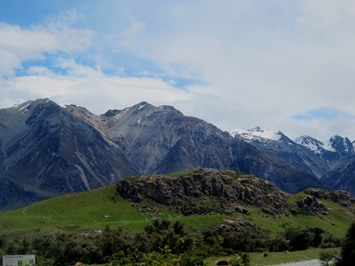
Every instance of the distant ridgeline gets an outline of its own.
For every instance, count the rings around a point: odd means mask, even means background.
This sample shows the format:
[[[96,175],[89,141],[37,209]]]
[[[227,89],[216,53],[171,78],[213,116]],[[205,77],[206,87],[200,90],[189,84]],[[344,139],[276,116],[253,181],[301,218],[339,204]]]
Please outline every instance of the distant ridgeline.
[[[355,183],[351,181],[351,171],[355,164],[351,156],[354,152],[351,141],[333,137],[329,143],[320,143],[318,151],[305,140],[292,141],[279,131],[274,134],[258,128],[249,131],[228,133],[198,118],[186,116],[171,106],[161,106],[157,107],[145,102],[120,110],[110,110],[101,115],[95,115],[83,107],[72,105],[62,107],[48,99],[38,99],[5,109],[0,109],[0,192],[2,196],[0,203],[0,210],[15,209],[46,198],[65,194],[90,190],[112,184],[126,177],[148,174],[164,174],[202,168],[226,169],[248,174],[270,181],[285,192],[296,193],[308,188],[343,189],[355,194]]]

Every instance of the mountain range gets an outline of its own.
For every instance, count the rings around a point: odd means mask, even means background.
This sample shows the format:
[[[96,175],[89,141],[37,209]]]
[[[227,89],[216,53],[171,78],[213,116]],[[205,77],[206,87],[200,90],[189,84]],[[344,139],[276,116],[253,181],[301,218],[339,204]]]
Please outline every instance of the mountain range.
[[[352,191],[352,182],[344,183],[341,178],[349,178],[350,174],[343,173],[352,169],[346,163],[350,164],[354,150],[353,145],[347,138],[333,137],[327,142],[321,142],[305,135],[293,141],[279,131],[264,130],[258,127],[250,130],[238,130],[228,133],[198,118],[186,116],[171,106],[153,106],[145,101],[121,110],[113,109],[99,115],[94,114],[85,108],[74,105],[67,105],[63,107],[48,99],[40,99],[0,110],[0,192],[2,196],[0,203],[0,210],[13,209],[46,198],[64,194],[89,190],[111,184],[126,177],[147,174],[164,174],[202,168],[228,169],[253,175],[270,181],[286,192],[295,193],[310,187],[323,188],[337,188]]]
[[[354,142],[350,141],[347,137],[342,137],[338,135],[331,136],[329,140],[321,141],[307,135],[301,136],[293,140],[287,137],[286,135],[279,131],[261,129],[260,127],[247,130],[237,129],[230,132],[233,137],[243,140],[257,147],[262,150],[270,152],[297,168],[301,169],[314,175],[328,188],[335,189],[345,190],[355,195],[355,169]]]

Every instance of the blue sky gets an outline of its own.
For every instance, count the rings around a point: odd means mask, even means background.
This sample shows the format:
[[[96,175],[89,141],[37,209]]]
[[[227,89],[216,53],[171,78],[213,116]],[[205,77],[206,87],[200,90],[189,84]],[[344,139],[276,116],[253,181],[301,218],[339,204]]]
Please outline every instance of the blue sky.
[[[354,105],[355,63],[355,2],[344,0],[313,0],[283,1],[277,0],[183,1],[116,1],[112,0],[90,1],[67,1],[2,0],[0,4],[0,108],[31,99],[48,97],[61,104],[73,103],[84,106],[96,113],[102,113],[111,108],[123,108],[142,101],[148,101],[156,105],[173,105],[187,115],[197,116],[224,129],[260,127],[282,130],[293,138],[305,133],[324,140],[335,133],[355,139]]]

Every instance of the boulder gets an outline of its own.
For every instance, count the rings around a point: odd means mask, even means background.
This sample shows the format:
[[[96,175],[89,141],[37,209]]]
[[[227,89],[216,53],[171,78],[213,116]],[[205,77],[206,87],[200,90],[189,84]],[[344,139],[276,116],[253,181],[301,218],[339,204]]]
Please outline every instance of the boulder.
[[[322,218],[322,214],[326,214],[327,215],[328,208],[320,201],[314,196],[312,195],[308,195],[296,204],[299,206],[297,207],[301,208],[304,213],[309,214],[317,215]]]

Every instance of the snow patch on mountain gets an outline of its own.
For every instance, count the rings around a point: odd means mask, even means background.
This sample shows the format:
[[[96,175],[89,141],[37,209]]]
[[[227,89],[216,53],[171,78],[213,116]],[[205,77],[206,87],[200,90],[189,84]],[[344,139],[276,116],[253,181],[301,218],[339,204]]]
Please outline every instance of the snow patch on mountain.
[[[261,129],[260,127],[256,127],[251,129],[246,130],[242,129],[236,129],[230,132],[231,137],[240,137],[247,141],[250,140],[257,138],[270,139],[268,140],[280,141],[282,137],[282,133],[280,131],[276,130]]]
[[[332,146],[331,140],[323,142],[311,137],[312,136],[304,135],[295,139],[294,142],[303,146],[311,150],[316,154],[322,154],[325,150],[333,152],[335,152],[335,150]]]
[[[311,137],[307,135],[306,135],[298,137],[294,140],[295,142],[308,148],[313,151],[317,154],[322,154],[324,151],[337,152],[337,149],[335,145],[336,141],[341,142],[345,152],[348,152],[351,148],[347,142],[347,138],[343,138],[337,135],[333,136],[329,140],[325,141],[320,141]]]

